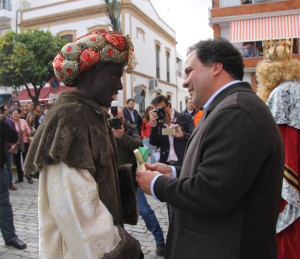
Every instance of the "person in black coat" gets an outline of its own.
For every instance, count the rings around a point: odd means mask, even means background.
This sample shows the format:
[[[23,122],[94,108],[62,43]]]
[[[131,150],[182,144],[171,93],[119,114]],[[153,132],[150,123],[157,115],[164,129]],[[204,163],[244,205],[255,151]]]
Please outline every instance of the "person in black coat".
[[[137,110],[134,109],[135,102],[134,99],[128,99],[127,102],[127,108],[126,106],[123,110],[124,117],[130,122],[137,125],[137,127],[140,135],[141,133],[141,131],[142,119],[138,113]]]
[[[7,172],[5,165],[6,161],[5,145],[5,141],[10,142],[16,142],[18,139],[18,135],[17,131],[8,124],[3,116],[3,112],[1,112],[0,117],[0,178],[0,227],[4,241],[7,246],[12,246],[18,249],[26,249],[26,244],[17,238],[19,237],[15,233],[15,229],[13,221],[13,213],[11,204],[9,200],[9,180]]]
[[[201,41],[190,48],[186,59],[185,78],[183,86],[189,90],[195,104],[203,108],[204,112],[188,143],[182,168],[172,168],[163,164],[147,165],[148,171],[138,170],[136,179],[140,187],[145,193],[153,195],[163,202],[169,202],[175,209],[168,233],[165,259],[180,259],[184,258],[195,259],[277,259],[276,225],[280,206],[282,181],[284,169],[284,151],[283,142],[278,128],[267,106],[257,96],[248,83],[241,81],[243,77],[243,59],[238,49],[225,39],[217,38],[213,40]],[[177,126],[175,136],[183,136],[181,128]],[[176,177],[180,170],[179,180]]]

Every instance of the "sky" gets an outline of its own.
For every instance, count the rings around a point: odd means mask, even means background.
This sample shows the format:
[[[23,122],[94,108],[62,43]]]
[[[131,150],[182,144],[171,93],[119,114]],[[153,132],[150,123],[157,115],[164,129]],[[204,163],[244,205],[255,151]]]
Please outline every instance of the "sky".
[[[157,12],[161,19],[165,21],[176,33],[177,49],[183,58],[185,58],[187,48],[198,41],[207,39],[213,37],[213,31],[208,23],[209,9],[212,5],[212,0],[150,0]]]

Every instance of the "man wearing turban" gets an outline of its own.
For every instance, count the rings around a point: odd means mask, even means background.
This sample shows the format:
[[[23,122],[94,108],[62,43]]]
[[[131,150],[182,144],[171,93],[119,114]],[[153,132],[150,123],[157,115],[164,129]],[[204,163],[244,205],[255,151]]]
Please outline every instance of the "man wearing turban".
[[[98,30],[85,35],[73,42],[65,45],[53,61],[55,76],[67,86],[77,87],[75,91],[68,91],[62,92],[54,106],[47,114],[38,129],[29,150],[24,169],[26,175],[39,176],[39,200],[38,198],[40,249],[40,258],[54,259],[65,258],[98,258],[108,258],[129,259],[142,258],[140,243],[127,233],[124,228],[118,175],[117,150],[114,136],[108,122],[107,108],[122,86],[121,80],[125,65],[130,73],[136,64],[133,54],[133,48],[129,38],[118,33],[110,31]]]

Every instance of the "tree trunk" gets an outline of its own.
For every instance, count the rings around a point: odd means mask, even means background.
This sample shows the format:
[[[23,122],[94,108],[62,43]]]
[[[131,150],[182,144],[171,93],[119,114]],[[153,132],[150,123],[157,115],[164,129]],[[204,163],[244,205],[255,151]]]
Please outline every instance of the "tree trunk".
[[[38,104],[39,106],[39,98],[34,96],[33,95],[32,99],[34,107],[34,110]]]

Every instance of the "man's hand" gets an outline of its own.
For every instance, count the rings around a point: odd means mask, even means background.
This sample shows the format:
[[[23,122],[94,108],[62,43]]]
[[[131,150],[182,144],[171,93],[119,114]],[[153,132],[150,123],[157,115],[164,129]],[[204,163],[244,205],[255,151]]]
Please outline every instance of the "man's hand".
[[[181,128],[182,127],[177,124],[175,124],[170,127],[175,129],[175,135],[172,135],[178,138],[183,138],[184,136],[184,134]]]
[[[153,110],[150,112],[150,119],[152,122],[152,126],[156,127],[157,125],[158,116],[156,112]]]
[[[122,124],[121,129],[116,129],[112,128],[113,133],[116,139],[117,138],[119,139],[123,137],[124,133],[124,128]]]
[[[172,170],[170,166],[162,163],[158,163],[157,161],[157,163],[150,165],[146,163],[145,162],[146,169],[153,171],[157,171],[162,174],[164,174],[164,175],[169,177],[172,178]]]
[[[151,182],[155,176],[160,174],[159,172],[153,171],[144,171],[139,169],[136,173],[136,180],[139,186],[146,194],[151,195]]]
[[[3,119],[2,114],[0,114],[0,121],[4,120]]]
[[[8,152],[11,153],[15,150],[16,146],[17,145],[12,145],[10,149],[9,148]]]

